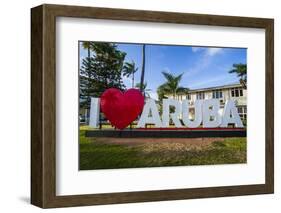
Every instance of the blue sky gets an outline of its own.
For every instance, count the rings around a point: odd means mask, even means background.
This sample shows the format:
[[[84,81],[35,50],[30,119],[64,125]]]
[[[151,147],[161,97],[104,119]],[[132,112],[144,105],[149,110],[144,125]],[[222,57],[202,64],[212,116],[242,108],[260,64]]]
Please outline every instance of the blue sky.
[[[239,82],[239,80],[235,74],[229,74],[228,72],[234,63],[247,63],[247,49],[243,48],[224,48],[202,47],[184,46],[162,45],[146,44],[146,55],[145,80],[151,90],[150,94],[152,98],[157,98],[157,92],[156,94],[157,87],[165,82],[165,80],[161,72],[166,71],[176,75],[184,73],[181,81],[180,86],[187,87],[193,89],[217,86]],[[135,76],[135,82],[139,82],[140,78],[142,63],[142,45],[134,44],[118,44],[118,49],[127,53],[125,60],[128,61],[135,61],[138,70]],[[131,88],[131,78],[124,77],[123,80],[127,88]],[[87,53],[83,48],[80,48],[80,58],[85,57]]]

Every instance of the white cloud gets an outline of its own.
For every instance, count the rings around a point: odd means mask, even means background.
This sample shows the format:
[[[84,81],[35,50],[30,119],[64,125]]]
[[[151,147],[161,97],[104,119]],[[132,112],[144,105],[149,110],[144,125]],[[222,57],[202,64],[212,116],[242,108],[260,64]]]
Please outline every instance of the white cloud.
[[[192,76],[201,72],[202,71],[203,71],[208,67],[211,62],[211,57],[209,55],[205,55],[196,61],[196,62],[193,67],[190,67],[187,71],[183,72],[185,73],[184,77]]]
[[[192,52],[196,52],[200,51],[204,49],[203,47],[192,47]]]
[[[212,56],[216,55],[217,54],[222,52],[224,50],[221,48],[207,48],[206,53],[207,55]]]
[[[205,55],[209,56],[213,56],[217,54],[222,52],[223,50],[223,48],[209,47],[192,47],[192,52],[201,52]]]
[[[162,71],[166,72],[171,73],[171,71],[169,67],[164,67]]]
[[[204,70],[210,65],[212,61],[212,57],[218,54],[223,52],[223,48],[207,47],[209,48],[203,47],[192,47],[192,51],[195,52],[202,52],[202,57],[199,58],[193,67],[189,68],[185,73],[187,74],[184,76],[190,76],[198,73]]]

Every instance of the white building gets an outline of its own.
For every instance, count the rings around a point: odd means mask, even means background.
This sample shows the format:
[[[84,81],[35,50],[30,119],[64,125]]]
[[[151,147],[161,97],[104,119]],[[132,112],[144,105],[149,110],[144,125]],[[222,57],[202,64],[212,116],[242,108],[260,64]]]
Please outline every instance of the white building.
[[[213,99],[219,99],[221,106],[219,107],[223,108],[226,101],[231,99],[235,101],[238,112],[242,120],[246,120],[247,118],[247,90],[243,88],[241,84],[229,84],[231,85],[227,85],[214,87],[195,89],[190,90],[185,94],[179,94],[175,97],[172,95],[164,95],[168,98],[173,98],[179,100],[188,100],[190,106],[190,110],[191,114],[194,114],[194,108],[193,108],[195,99],[196,100]]]

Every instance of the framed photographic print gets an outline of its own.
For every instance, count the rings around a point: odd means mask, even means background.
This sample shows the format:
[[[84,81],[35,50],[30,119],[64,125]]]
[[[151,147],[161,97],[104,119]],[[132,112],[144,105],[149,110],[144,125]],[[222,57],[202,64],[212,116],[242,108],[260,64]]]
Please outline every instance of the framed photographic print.
[[[273,19],[176,13],[57,5],[42,5],[31,9],[31,97],[32,115],[31,137],[31,203],[42,208],[170,200],[273,193],[274,187],[274,26]]]

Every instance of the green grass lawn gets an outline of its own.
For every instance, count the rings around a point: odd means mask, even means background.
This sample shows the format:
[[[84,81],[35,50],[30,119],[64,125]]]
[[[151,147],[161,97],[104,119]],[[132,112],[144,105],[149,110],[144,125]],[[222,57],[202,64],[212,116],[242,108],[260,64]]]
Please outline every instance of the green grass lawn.
[[[150,167],[171,166],[198,165],[229,164],[240,163],[246,163],[246,138],[227,138],[212,142],[203,146],[191,145],[183,143],[158,143],[150,142],[140,143],[119,143],[105,143],[100,141],[95,138],[87,138],[84,136],[86,127],[80,129],[80,170],[105,169],[128,168]]]

